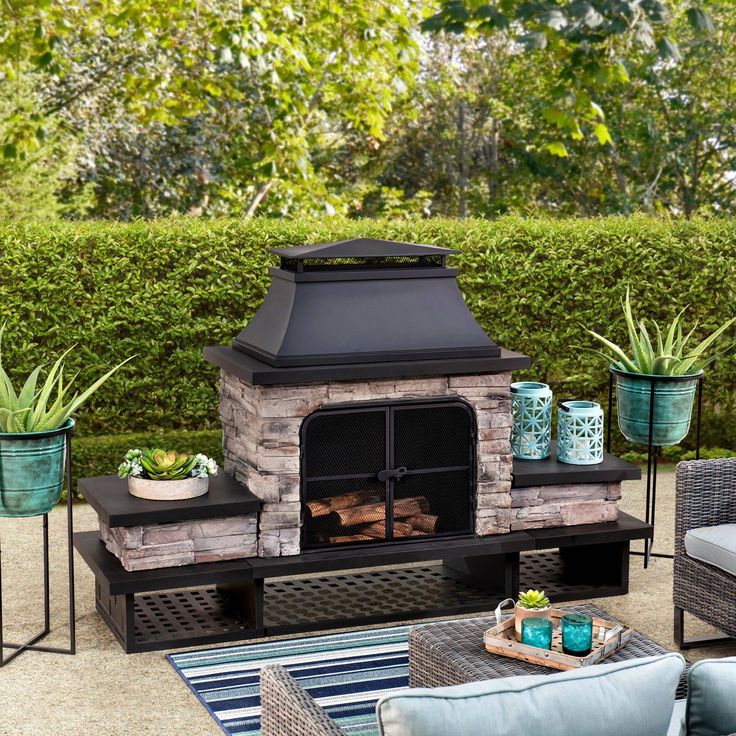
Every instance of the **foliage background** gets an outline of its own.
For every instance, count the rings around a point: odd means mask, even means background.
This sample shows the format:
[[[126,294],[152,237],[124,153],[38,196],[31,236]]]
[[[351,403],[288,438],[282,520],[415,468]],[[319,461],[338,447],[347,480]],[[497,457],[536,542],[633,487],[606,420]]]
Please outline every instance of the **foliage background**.
[[[503,218],[496,220],[306,220],[302,221],[169,219],[154,222],[112,223],[0,224],[0,319],[7,320],[3,359],[19,378],[36,364],[75,343],[67,367],[80,371],[79,382],[89,382],[112,364],[134,353],[138,356],[93,397],[79,419],[79,435],[117,435],[129,432],[162,433],[218,429],[218,370],[201,358],[204,345],[230,343],[261,303],[269,284],[268,267],[277,263],[267,248],[367,236],[435,244],[459,249],[460,283],[469,307],[488,334],[504,346],[531,355],[533,368],[525,375],[550,383],[558,397],[606,398],[607,370],[598,357],[582,349],[593,346],[582,326],[586,325],[622,343],[627,339],[619,301],[628,284],[638,313],[665,322],[689,303],[688,320],[706,333],[733,315],[736,298],[736,222],[729,219],[670,220],[639,216],[570,220]],[[704,443],[713,447],[736,447],[736,357],[732,354],[706,372]],[[118,457],[106,456],[110,471]]]
[[[736,4],[731,0],[420,0],[403,4],[390,0],[177,0],[173,3],[162,0],[3,0],[0,9],[0,139],[0,217],[90,217],[128,220],[190,213],[208,217],[262,215],[281,217],[339,214],[352,217],[432,215],[493,217],[507,213],[588,216],[640,212],[692,216],[736,213]]]

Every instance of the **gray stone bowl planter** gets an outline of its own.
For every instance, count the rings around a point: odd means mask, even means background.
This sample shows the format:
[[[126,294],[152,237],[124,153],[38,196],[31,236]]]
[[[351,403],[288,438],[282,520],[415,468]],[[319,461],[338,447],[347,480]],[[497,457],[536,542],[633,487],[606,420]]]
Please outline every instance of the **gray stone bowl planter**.
[[[206,494],[209,486],[209,477],[195,477],[178,480],[157,480],[128,476],[128,488],[131,495],[148,500],[181,500],[193,498]]]
[[[50,431],[19,433],[0,433],[0,517],[29,517],[48,513],[59,502],[64,485],[67,435],[73,431],[75,421],[71,418],[61,427]]]

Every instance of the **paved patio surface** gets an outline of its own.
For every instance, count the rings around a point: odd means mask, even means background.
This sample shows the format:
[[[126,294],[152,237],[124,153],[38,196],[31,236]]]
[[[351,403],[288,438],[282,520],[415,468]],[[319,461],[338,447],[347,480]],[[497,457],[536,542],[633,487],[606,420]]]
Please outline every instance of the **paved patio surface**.
[[[50,654],[27,653],[0,671],[0,735],[5,736],[133,736],[214,736],[222,733],[164,658],[163,653],[125,655],[94,609],[93,577],[84,563],[76,556],[78,654],[74,657]],[[40,539],[41,519],[0,520],[0,542],[2,546],[5,601],[6,640],[18,639],[42,625]],[[674,648],[672,633],[671,560],[653,559],[647,572],[642,569],[642,558],[634,557],[631,566],[631,593],[627,596],[596,600],[601,607],[667,647]],[[53,609],[51,622],[62,627],[66,613],[65,508],[56,508],[50,518],[51,538]],[[657,551],[672,550],[674,503],[674,476],[671,472],[660,472]],[[624,483],[622,509],[643,517],[644,482]],[[76,530],[96,529],[96,516],[88,506],[75,507]],[[736,655],[736,646],[688,652],[689,658]],[[688,619],[688,633],[707,633],[708,627]],[[65,628],[48,640],[63,646]]]

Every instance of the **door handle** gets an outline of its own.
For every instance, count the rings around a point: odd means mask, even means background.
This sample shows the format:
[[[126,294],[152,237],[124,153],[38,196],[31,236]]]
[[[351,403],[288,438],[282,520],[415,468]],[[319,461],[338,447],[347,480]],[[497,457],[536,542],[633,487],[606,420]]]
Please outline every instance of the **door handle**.
[[[395,478],[401,478],[407,471],[406,467],[403,466],[395,469],[388,469],[378,472],[378,481],[384,482],[390,479]]]

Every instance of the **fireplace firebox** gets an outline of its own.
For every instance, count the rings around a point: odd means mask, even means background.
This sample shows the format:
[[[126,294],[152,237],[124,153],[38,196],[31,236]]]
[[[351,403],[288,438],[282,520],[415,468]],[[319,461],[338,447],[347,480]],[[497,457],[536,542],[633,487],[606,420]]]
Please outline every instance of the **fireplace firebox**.
[[[468,535],[473,534],[473,509],[476,431],[473,410],[467,403],[457,400],[373,403],[334,407],[314,412],[304,420],[301,431],[301,495],[303,515],[302,549],[335,545],[421,539],[431,536]]]

